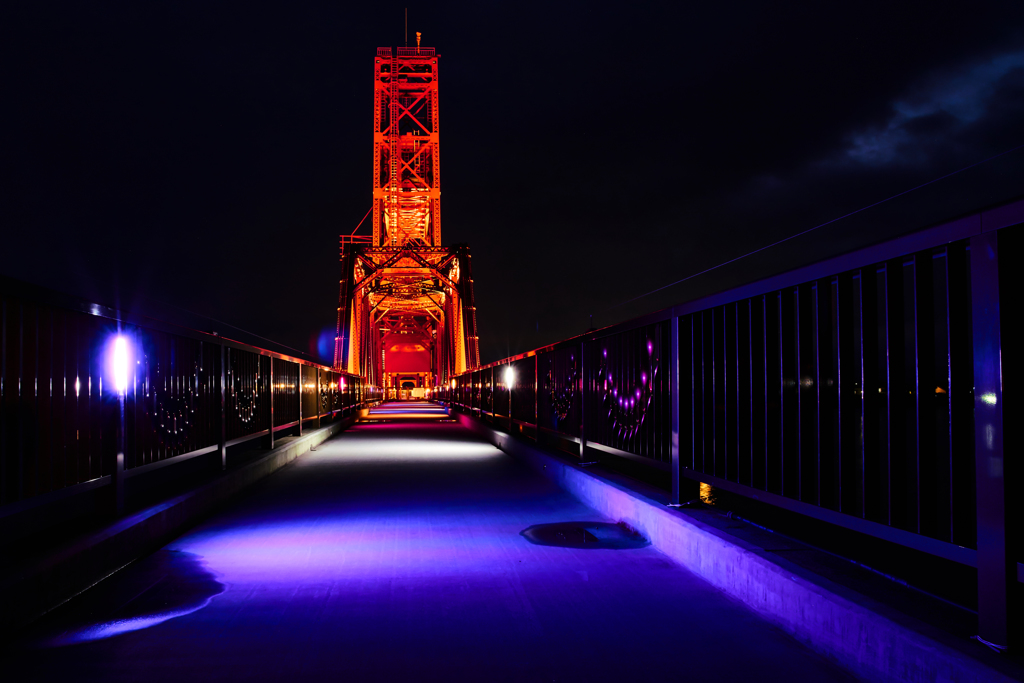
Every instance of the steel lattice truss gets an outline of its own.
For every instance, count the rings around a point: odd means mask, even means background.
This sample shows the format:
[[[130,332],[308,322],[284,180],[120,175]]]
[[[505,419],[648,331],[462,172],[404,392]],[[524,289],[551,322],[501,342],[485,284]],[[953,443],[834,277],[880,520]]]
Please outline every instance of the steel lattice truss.
[[[396,373],[389,365],[389,351],[407,347],[430,352],[429,374],[433,387],[446,382],[450,377],[479,365],[469,246],[441,247],[437,62],[434,48],[399,48],[393,56],[391,48],[378,48],[374,66],[374,123],[373,236],[341,236],[342,268],[334,367],[365,375],[371,383],[390,387]]]

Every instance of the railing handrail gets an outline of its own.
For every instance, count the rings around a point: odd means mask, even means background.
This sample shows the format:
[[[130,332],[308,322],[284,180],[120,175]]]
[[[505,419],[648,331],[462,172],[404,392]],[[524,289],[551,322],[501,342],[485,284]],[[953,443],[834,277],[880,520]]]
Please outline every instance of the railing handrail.
[[[417,48],[413,47],[399,47],[396,54],[400,57],[433,57],[437,55],[434,47],[421,47]]]

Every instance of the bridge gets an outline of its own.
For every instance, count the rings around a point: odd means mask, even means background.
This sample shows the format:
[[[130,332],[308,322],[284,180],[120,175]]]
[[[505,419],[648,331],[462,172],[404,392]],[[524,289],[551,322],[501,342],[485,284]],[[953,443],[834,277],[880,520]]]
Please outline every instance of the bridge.
[[[334,360],[332,366],[149,311],[121,310],[7,279],[0,280],[0,530],[4,680],[283,680],[668,680],[676,678],[842,680],[1020,680],[1020,527],[1014,492],[1020,485],[1017,384],[1022,373],[1010,332],[1023,302],[1012,264],[1024,235],[1024,200],[988,208],[863,248],[482,366],[479,357],[469,246],[441,244],[437,54],[420,47],[377,50],[375,61],[372,235],[343,235]]]

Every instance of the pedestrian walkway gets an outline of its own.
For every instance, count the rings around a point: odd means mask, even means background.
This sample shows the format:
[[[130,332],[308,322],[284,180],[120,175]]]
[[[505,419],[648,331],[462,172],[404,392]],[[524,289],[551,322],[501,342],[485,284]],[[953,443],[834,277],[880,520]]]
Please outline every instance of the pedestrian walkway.
[[[680,681],[828,681],[852,678],[631,534],[453,422],[434,403],[385,403],[359,424],[270,477],[197,528],[67,604],[8,651],[5,680],[148,681]]]

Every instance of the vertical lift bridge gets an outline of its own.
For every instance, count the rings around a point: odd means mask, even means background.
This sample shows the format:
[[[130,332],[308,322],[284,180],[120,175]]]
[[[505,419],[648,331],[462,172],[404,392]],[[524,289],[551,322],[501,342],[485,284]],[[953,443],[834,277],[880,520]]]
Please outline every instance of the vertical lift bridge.
[[[417,33],[417,48],[378,48],[374,64],[374,115],[372,236],[342,235],[341,240],[341,272],[334,368],[366,376],[368,382],[384,388],[387,396],[419,395],[448,382],[454,375],[480,367],[469,245],[441,246],[438,86],[438,57],[433,48],[420,47]]]

